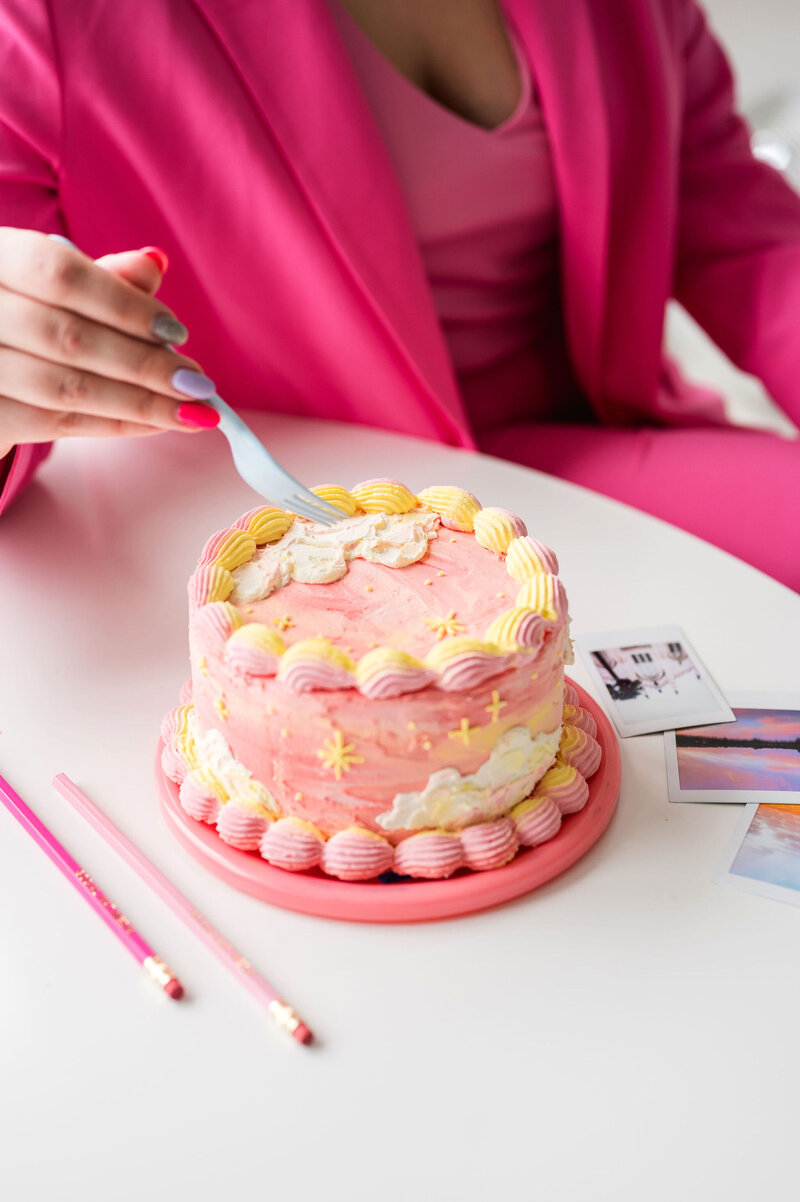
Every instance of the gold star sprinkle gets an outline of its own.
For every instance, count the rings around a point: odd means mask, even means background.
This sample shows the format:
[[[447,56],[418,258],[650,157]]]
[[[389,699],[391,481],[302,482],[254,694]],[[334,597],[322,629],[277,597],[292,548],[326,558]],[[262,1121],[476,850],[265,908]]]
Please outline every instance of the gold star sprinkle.
[[[408,730],[412,730],[410,731],[416,730],[416,722],[412,720],[413,721],[408,721],[407,726]]]
[[[444,577],[445,576],[445,572],[444,571],[440,571],[436,574],[440,577]]]
[[[206,657],[202,656],[198,661],[198,667],[200,671],[203,675],[208,675],[209,671],[207,664]]]
[[[491,704],[485,707],[485,712],[492,713],[492,724],[498,723],[500,710],[508,704],[500,699],[500,695],[497,690],[493,690],[492,695],[492,700]]]
[[[423,583],[427,586],[432,586],[433,584],[433,580],[431,579],[426,579]]]
[[[366,592],[370,592],[374,591],[373,586],[369,585],[367,585],[365,589]]]
[[[272,705],[268,705],[267,708],[267,713],[271,715],[274,715],[276,711],[274,706]]]
[[[337,729],[332,739],[325,740],[322,748],[317,751],[318,757],[322,759],[324,768],[333,770],[336,780],[340,780],[343,773],[348,772],[354,763],[364,763],[364,757],[351,754],[355,749],[355,743],[344,744],[342,732]]]
[[[287,738],[290,736],[290,731],[286,728],[282,728],[280,732],[282,738]]]
[[[461,738],[465,746],[469,745],[470,741],[470,735],[472,731],[479,728],[469,726],[469,718],[465,717],[460,720],[460,728],[449,732],[449,738]]]
[[[273,619],[273,624],[282,631],[284,631],[289,628],[294,627],[295,624],[292,618],[288,615],[284,615]]]
[[[254,612],[253,607],[246,607],[244,612],[251,614]]]
[[[224,697],[220,696],[213,701],[214,707],[219,714],[222,721],[226,721],[228,717],[228,711],[225,702]]]
[[[423,741],[422,745],[423,749],[427,750],[431,750],[432,745],[430,741],[426,739],[426,740]]]
[[[299,802],[303,800],[303,796],[302,792],[297,791],[294,795],[294,801]]]
[[[456,543],[457,541],[458,540],[454,537],[451,537],[450,539],[451,543]]]
[[[536,680],[538,677],[538,671],[533,671],[531,674],[531,680]]]
[[[445,618],[424,618],[426,624],[436,635],[438,641],[449,635],[454,635],[466,628],[457,620],[455,610],[450,610]]]

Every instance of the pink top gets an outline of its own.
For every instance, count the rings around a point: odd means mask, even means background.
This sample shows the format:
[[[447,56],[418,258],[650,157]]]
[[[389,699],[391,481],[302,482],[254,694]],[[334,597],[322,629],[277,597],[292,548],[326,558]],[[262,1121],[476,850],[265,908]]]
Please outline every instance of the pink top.
[[[340,3],[332,6],[344,41],[402,186],[426,275],[469,416],[476,430],[521,419],[570,416],[571,400],[578,392],[565,345],[561,304],[557,196],[548,139],[526,57],[512,28],[507,30],[519,67],[521,94],[514,113],[493,130],[461,117],[426,94],[390,63]]]

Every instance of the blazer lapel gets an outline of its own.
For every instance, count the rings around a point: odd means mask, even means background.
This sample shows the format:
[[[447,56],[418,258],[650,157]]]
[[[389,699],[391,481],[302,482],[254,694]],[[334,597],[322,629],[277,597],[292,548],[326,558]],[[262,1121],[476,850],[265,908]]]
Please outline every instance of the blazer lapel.
[[[416,384],[441,411],[462,445],[474,446],[401,188],[325,0],[193,0],[242,80],[307,201],[330,238],[334,250],[359,284],[395,347],[402,354]]]

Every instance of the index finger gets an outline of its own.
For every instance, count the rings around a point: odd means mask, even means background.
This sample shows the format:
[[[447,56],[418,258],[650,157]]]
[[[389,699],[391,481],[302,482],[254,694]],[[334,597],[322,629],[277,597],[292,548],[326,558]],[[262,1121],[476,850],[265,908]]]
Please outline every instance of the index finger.
[[[137,338],[180,345],[188,339],[188,331],[162,302],[146,294],[124,279],[98,266],[80,251],[36,231],[0,226],[0,287],[71,311]]]

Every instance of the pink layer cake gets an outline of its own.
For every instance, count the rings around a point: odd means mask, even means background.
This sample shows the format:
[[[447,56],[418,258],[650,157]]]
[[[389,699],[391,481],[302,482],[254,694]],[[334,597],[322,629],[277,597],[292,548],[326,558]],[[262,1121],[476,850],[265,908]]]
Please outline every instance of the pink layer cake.
[[[189,584],[192,680],[162,726],[164,771],[180,786],[180,802],[191,817],[215,826],[222,840],[290,871],[318,870],[345,880],[369,880],[387,871],[418,878],[447,877],[458,869],[489,870],[558,832],[563,816],[581,809],[601,757],[593,720],[564,681],[564,662],[571,662],[566,598],[554,552],[528,534],[522,519],[500,508],[483,508],[468,491],[443,485],[414,494],[397,481],[372,479],[350,490],[330,485],[313,490],[342,511],[342,521],[326,528],[270,506],[254,510],[208,540]]]

